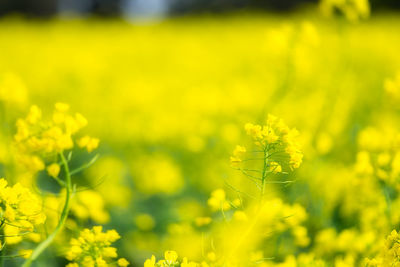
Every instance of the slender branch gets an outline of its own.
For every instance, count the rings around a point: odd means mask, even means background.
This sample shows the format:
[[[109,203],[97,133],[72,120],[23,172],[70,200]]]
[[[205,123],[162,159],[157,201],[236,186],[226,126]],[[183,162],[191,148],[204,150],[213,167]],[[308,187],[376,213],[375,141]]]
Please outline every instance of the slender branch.
[[[3,256],[4,252],[5,242],[5,237],[3,233],[4,233],[4,221],[2,221],[0,229],[0,234],[1,232],[0,239],[0,247],[1,245],[0,252],[0,267],[3,267],[4,265],[4,259],[3,261],[4,255]]]
[[[27,267],[31,266],[32,262],[36,260],[41,254],[53,241],[59,232],[62,230],[69,213],[71,196],[72,192],[71,175],[69,168],[68,163],[63,153],[61,151],[60,156],[65,173],[65,185],[66,191],[65,202],[59,222],[54,231],[43,241],[35,248],[31,256],[24,262],[23,267]]]
[[[89,162],[76,169],[72,170],[70,173],[71,176],[76,174],[77,173],[78,173],[86,169],[95,163],[99,156],[99,154],[96,154]]]
[[[257,198],[245,192],[239,190],[230,184],[226,181],[225,180],[225,184],[240,195],[239,196],[241,195],[239,194],[243,194],[253,199],[255,199]]]
[[[58,184],[62,187],[65,187],[66,186],[65,182],[60,179],[61,178],[55,177],[51,177],[56,180]]]
[[[256,176],[249,174],[245,171],[242,169],[241,170],[241,171],[244,175],[249,177],[255,180],[262,180],[262,179]]]

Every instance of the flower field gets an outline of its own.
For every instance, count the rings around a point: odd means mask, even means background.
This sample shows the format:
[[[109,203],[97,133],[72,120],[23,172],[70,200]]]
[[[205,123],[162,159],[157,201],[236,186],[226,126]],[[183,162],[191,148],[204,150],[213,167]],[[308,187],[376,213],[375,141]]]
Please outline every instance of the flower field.
[[[314,8],[286,14],[248,12],[220,15],[202,15],[172,18],[152,23],[129,23],[120,19],[58,18],[42,21],[10,16],[0,19],[0,178],[0,266],[76,266],[215,267],[400,266],[400,171],[400,15],[387,12],[365,15],[365,10],[342,11],[347,15],[327,18]]]

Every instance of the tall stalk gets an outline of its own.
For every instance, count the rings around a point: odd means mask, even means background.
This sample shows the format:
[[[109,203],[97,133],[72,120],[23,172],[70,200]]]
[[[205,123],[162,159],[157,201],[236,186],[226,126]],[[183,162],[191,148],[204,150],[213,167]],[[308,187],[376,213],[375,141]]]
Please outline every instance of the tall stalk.
[[[236,244],[229,254],[228,259],[232,257],[237,250],[241,246],[242,242],[246,239],[256,225],[261,214],[262,206],[263,208],[264,202],[265,188],[267,175],[268,167],[269,150],[269,146],[268,145],[264,147],[263,154],[263,165],[261,181],[260,199],[256,214],[255,215],[252,222],[247,230],[242,234],[240,238],[236,243]]]
[[[261,181],[262,179],[261,192],[261,202],[263,201],[265,192],[265,182],[267,174],[268,162],[268,152],[269,148],[267,145],[264,149],[263,154],[263,167]]]
[[[72,196],[72,190],[71,173],[69,169],[68,163],[62,151],[60,154],[60,156],[65,173],[65,183],[64,187],[66,188],[66,192],[65,201],[61,216],[59,221],[56,227],[52,233],[34,249],[31,256],[24,262],[23,267],[27,267],[31,266],[32,262],[36,260],[42,253],[53,241],[59,232],[62,230],[69,213],[71,196]]]

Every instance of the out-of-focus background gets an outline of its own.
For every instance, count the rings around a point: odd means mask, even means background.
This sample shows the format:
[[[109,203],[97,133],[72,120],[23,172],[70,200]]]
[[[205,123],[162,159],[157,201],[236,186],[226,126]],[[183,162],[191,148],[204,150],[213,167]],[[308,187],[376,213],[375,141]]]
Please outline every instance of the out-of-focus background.
[[[35,0],[0,0],[0,15],[6,15],[12,13],[17,13],[31,16],[46,17],[62,14],[74,14],[85,15],[94,14],[104,16],[120,16],[120,15],[137,17],[182,15],[186,14],[205,13],[221,13],[247,9],[265,11],[287,12],[306,5],[312,4],[316,4],[319,0]],[[400,9],[400,2],[396,0],[371,0],[370,3],[373,10],[381,10]],[[344,1],[336,1],[340,3]]]
[[[144,260],[153,254],[160,258],[165,250],[175,250],[181,255],[197,261],[215,262],[223,256],[219,244],[231,237],[221,236],[225,220],[234,220],[233,210],[222,215],[210,209],[207,201],[214,190],[222,187],[230,199],[237,198],[239,188],[245,204],[251,203],[250,195],[257,195],[257,188],[231,166],[229,160],[235,145],[249,143],[243,127],[246,122],[264,123],[268,113],[283,118],[288,125],[299,129],[304,159],[300,169],[278,178],[293,183],[268,185],[267,199],[271,202],[271,219],[262,231],[254,235],[256,251],[247,258],[254,265],[242,264],[238,266],[361,266],[365,258],[379,255],[382,243],[390,231],[400,226],[400,204],[398,180],[400,155],[397,150],[400,116],[400,30],[399,1],[395,0],[327,0],[322,2],[301,0],[127,0],[123,1],[99,0],[0,0],[0,118],[2,130],[0,137],[0,175],[13,182],[24,181],[25,173],[12,163],[11,148],[17,118],[24,117],[33,103],[40,106],[45,117],[57,102],[69,103],[72,110],[82,113],[89,120],[84,132],[100,139],[99,161],[75,178],[78,184],[88,189],[76,195],[66,233],[38,262],[44,266],[64,266],[67,262],[63,256],[68,246],[67,239],[77,234],[73,229],[100,225],[118,230],[122,238],[117,242],[118,254],[128,259],[133,266],[143,266]],[[38,174],[41,190],[54,192],[54,186],[44,171]],[[74,158],[86,163],[92,156],[83,153]],[[295,216],[296,222],[286,225],[283,218]],[[212,222],[204,223],[204,217],[212,218]],[[314,259],[324,265],[311,265]]]

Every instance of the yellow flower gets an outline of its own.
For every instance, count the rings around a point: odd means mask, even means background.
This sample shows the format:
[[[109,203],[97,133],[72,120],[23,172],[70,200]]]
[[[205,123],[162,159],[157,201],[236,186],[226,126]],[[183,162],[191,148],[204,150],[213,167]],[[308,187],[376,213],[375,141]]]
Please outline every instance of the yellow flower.
[[[254,138],[253,139],[257,140],[258,139],[262,139],[263,135],[262,134],[262,129],[260,125],[255,125],[251,123],[247,123],[245,126],[245,129],[248,135],[249,135]]]
[[[59,164],[55,163],[53,163],[47,167],[47,171],[50,176],[56,178],[58,177],[60,171],[60,167]]]
[[[399,233],[395,230],[394,229],[386,239],[383,245],[379,254],[373,259],[366,259],[366,266],[397,266],[397,265],[400,261],[400,256],[398,252],[400,251],[400,237]]]
[[[25,250],[26,249],[22,249],[18,251],[20,252],[19,253],[23,258],[28,259],[31,255],[33,251],[29,249]]]
[[[165,260],[170,264],[175,263],[178,257],[177,253],[174,251],[166,251],[165,254]]]
[[[16,149],[16,159],[22,163],[31,173],[35,173],[45,168],[44,160],[56,157],[48,157],[50,156],[61,153],[74,147],[76,141],[81,147],[85,147],[89,152],[98,147],[99,139],[96,138],[86,137],[78,141],[75,140],[75,134],[87,124],[87,120],[82,115],[78,113],[73,116],[68,113],[69,105],[62,103],[56,103],[54,111],[50,119],[42,117],[42,111],[36,106],[32,106],[26,118],[18,119],[16,124],[17,130],[14,136],[14,145]],[[55,165],[50,165],[52,166],[49,171],[49,175],[55,177],[57,172]]]
[[[25,232],[32,232],[35,226],[44,222],[46,218],[42,210],[42,204],[39,198],[30,192],[29,190],[18,183],[11,187],[4,178],[0,178],[0,213],[2,214],[3,224],[6,242],[8,244],[15,244],[21,242],[24,236],[24,235],[19,234]]]
[[[90,152],[97,148],[99,144],[99,139],[90,137],[89,136],[85,136],[80,139],[79,139],[78,143],[79,147],[84,148],[86,148],[88,152]]]
[[[124,258],[119,258],[117,262],[118,266],[123,267],[125,267],[129,265],[129,262]]]
[[[103,250],[103,256],[106,257],[113,258],[117,257],[117,253],[116,248],[110,247],[105,247]]]
[[[273,161],[269,163],[269,170],[273,173],[278,173],[282,172],[282,166],[278,163]]]
[[[224,210],[228,210],[230,209],[230,205],[229,204],[226,200],[226,195],[224,190],[222,189],[216,189],[218,190],[214,190],[211,194],[211,196],[208,200],[208,205],[215,211],[223,209]]]
[[[263,137],[268,144],[272,144],[278,141],[279,140],[279,136],[275,133],[275,130],[268,125],[269,126],[264,126],[263,129],[262,133]]]
[[[26,120],[29,124],[33,125],[37,123],[41,117],[42,115],[42,111],[36,105],[32,105],[34,106],[31,106],[30,110],[26,118]]]
[[[151,259],[147,259],[144,263],[144,267],[155,267],[155,265],[156,259],[154,255],[153,256],[152,254]]]

